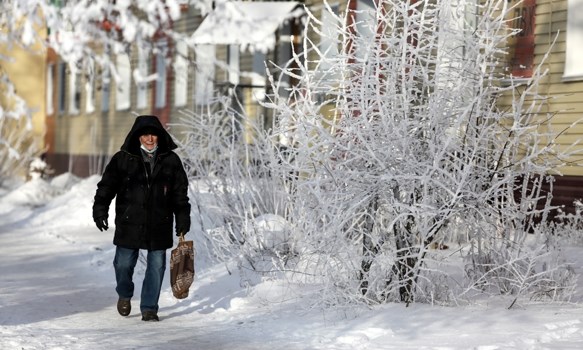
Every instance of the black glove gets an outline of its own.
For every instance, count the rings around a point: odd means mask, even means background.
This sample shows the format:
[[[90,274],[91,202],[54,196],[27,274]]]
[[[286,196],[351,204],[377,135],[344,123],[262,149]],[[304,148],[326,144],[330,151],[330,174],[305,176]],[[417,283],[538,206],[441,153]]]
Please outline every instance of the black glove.
[[[97,227],[100,231],[103,231],[108,229],[108,220],[107,216],[101,216],[103,217],[94,218],[95,223]]]
[[[183,233],[185,236],[188,231],[189,230],[182,227],[177,227],[176,230],[176,236],[180,237]]]

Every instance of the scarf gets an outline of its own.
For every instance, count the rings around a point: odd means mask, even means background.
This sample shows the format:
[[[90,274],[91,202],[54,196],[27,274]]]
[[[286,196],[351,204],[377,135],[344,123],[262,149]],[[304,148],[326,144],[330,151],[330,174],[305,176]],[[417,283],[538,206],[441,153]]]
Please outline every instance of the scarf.
[[[155,153],[158,147],[157,143],[156,145],[152,150],[148,150],[142,143],[141,145],[141,149],[146,152],[146,153],[151,154]]]

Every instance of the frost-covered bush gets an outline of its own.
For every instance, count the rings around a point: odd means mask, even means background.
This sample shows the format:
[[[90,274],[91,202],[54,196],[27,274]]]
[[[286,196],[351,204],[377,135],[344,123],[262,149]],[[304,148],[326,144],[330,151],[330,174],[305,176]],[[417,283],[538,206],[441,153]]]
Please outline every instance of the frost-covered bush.
[[[334,305],[349,302],[380,303],[390,301],[410,302],[454,298],[463,294],[463,289],[484,286],[483,291],[514,295],[533,294],[540,281],[553,281],[554,272],[566,270],[541,263],[543,251],[526,244],[529,233],[537,230],[536,222],[545,221],[550,210],[550,197],[541,190],[550,170],[561,164],[562,154],[552,146],[556,136],[550,127],[551,116],[542,123],[538,118],[544,98],[536,89],[544,73],[537,68],[529,82],[519,84],[511,79],[502,85],[504,48],[508,38],[516,32],[506,26],[509,10],[505,1],[405,1],[381,0],[377,9],[338,16],[327,8],[336,28],[327,39],[340,47],[340,54],[333,55],[320,51],[319,41],[312,38],[330,34],[316,16],[310,14],[307,35],[303,54],[295,57],[295,69],[283,71],[299,81],[287,97],[274,95],[271,105],[276,111],[281,125],[280,134],[288,136],[295,147],[295,162],[281,164],[291,172],[301,174],[295,183],[289,220],[301,239],[303,249],[297,257],[298,265],[304,267],[306,280],[321,285],[323,299]],[[455,280],[447,267],[453,259],[463,259],[468,266],[461,280]],[[454,254],[441,254],[431,248],[460,241],[465,246]],[[499,109],[498,100],[502,95],[511,100],[508,107]],[[439,284],[445,281],[453,288],[446,292]],[[278,82],[273,78],[273,91],[279,91]]]
[[[554,222],[549,223],[550,227],[549,228],[554,234],[552,237],[562,242],[573,244],[577,246],[583,246],[583,203],[579,200],[574,201],[574,202],[575,211],[572,213],[568,213],[562,210],[560,210]]]
[[[311,299],[318,305],[372,304],[388,302],[458,302],[484,295],[510,295],[512,306],[523,298],[544,299],[568,298],[574,275],[547,238],[552,229],[544,223],[551,209],[549,195],[542,191],[550,170],[561,164],[562,155],[553,146],[552,118],[538,118],[544,97],[536,91],[543,72],[536,68],[532,79],[520,84],[510,79],[502,85],[505,40],[516,32],[506,27],[507,1],[466,2],[462,0],[416,1],[380,0],[376,10],[338,14],[326,7],[334,23],[318,21],[320,17],[309,12],[303,48],[281,72],[298,83],[290,87],[271,76],[272,91],[288,91],[285,95],[274,94],[264,106],[273,109],[276,121],[271,130],[259,128],[226,98],[204,113],[188,113],[179,125],[185,130],[181,147],[191,176],[199,187],[195,199],[207,247],[219,261],[238,257],[240,268],[274,278],[285,277],[292,283],[306,283],[318,289],[321,297]],[[270,214],[284,222],[275,236],[256,223]],[[340,48],[338,54],[320,50],[320,37]],[[499,109],[498,99],[503,95],[511,102]]]
[[[195,212],[201,217],[200,228],[205,234],[206,250],[211,251],[215,259],[226,260],[236,256],[242,264],[258,270],[256,263],[273,258],[276,264],[290,254],[289,231],[285,224],[289,206],[288,179],[279,172],[277,164],[281,162],[278,146],[269,136],[266,130],[262,129],[239,112],[242,108],[232,108],[230,99],[226,97],[217,102],[204,113],[186,112],[179,125],[183,132],[178,138],[185,165],[194,185],[199,187],[190,192],[194,197]]]

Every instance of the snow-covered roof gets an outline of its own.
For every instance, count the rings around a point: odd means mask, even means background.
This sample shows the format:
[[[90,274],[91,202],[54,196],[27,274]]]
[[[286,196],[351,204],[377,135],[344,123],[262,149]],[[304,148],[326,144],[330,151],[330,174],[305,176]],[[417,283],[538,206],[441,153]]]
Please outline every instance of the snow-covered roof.
[[[255,2],[227,1],[218,3],[216,8],[211,12],[207,16],[191,36],[191,44],[212,44],[227,45],[236,44],[246,47],[253,47],[260,50],[273,48],[275,41],[274,33],[281,24],[290,19],[301,15],[304,11],[301,2]]]

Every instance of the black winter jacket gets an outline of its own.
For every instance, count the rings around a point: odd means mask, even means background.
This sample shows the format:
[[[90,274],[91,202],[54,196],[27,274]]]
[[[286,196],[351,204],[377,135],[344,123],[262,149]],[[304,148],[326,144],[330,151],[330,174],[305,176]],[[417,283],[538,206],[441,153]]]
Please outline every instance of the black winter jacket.
[[[190,228],[190,206],[187,194],[188,188],[187,177],[180,158],[171,150],[178,148],[156,116],[138,116],[121,149],[116,153],[106,167],[101,180],[98,184],[93,207],[93,218],[107,217],[111,201],[116,197],[115,229],[114,244],[125,248],[157,250],[168,249],[173,246],[173,231],[174,215],[176,219],[176,229],[187,233]],[[139,134],[140,129],[154,127],[158,132],[158,146],[155,165],[149,177],[140,149]]]

